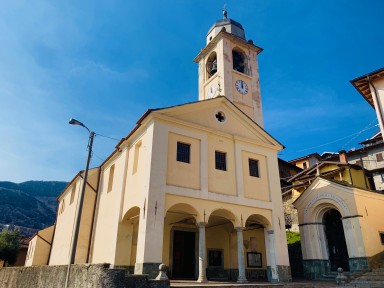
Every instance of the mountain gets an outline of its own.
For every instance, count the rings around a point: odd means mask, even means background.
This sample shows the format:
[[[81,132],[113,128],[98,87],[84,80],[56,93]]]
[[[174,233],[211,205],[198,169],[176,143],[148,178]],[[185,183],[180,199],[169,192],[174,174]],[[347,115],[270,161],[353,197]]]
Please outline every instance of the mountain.
[[[45,227],[52,225],[55,221],[57,205],[56,197],[62,192],[67,184],[67,182],[49,181],[30,181],[19,183],[0,181],[0,226],[8,225],[20,227],[20,231],[27,236],[32,233]]]

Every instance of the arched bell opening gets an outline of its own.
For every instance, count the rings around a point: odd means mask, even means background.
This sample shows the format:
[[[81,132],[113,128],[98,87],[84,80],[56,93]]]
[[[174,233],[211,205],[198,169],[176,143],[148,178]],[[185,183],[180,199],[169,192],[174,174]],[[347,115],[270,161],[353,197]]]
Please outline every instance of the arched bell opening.
[[[249,74],[246,57],[244,52],[240,49],[238,48],[234,48],[232,51],[233,69],[234,70],[248,75]]]
[[[328,253],[330,264],[331,271],[336,271],[340,266],[345,271],[349,271],[349,258],[347,246],[342,221],[342,216],[338,210],[334,209],[329,209],[324,212],[322,219],[322,223],[324,224],[324,231],[326,239]]]
[[[216,74],[217,70],[217,56],[216,52],[212,52],[209,56],[207,60],[206,65],[207,79],[209,79],[214,75]]]

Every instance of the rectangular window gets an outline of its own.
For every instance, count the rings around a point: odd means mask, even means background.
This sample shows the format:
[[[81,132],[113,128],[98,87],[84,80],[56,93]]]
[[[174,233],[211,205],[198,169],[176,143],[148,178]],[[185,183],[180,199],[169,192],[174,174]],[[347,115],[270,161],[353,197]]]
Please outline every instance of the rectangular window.
[[[254,159],[249,159],[249,172],[250,176],[256,177],[260,177],[259,172],[259,161]]]
[[[227,171],[226,164],[226,153],[217,151],[215,151],[215,166],[217,170]]]
[[[115,164],[113,164],[110,168],[109,175],[108,184],[108,188],[107,192],[113,191],[112,190],[113,186],[113,182],[114,174]]]
[[[183,143],[181,142],[177,142],[177,161],[186,163],[190,163],[190,144]]]
[[[383,161],[383,157],[382,153],[378,153],[377,155],[376,153],[376,158],[377,162],[379,162]]]
[[[211,267],[223,267],[223,250],[221,249],[208,249],[208,266]]]
[[[306,169],[307,167],[307,163],[305,162],[303,162],[303,169]]]

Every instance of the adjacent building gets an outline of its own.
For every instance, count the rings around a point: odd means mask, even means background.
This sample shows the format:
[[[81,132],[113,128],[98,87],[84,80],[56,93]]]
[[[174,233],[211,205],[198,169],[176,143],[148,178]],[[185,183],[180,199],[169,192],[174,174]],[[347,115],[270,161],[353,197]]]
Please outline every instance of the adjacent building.
[[[382,68],[367,74],[351,80],[351,83],[370,105],[375,109],[380,128],[381,134],[383,138],[384,134],[384,98],[384,68]]]

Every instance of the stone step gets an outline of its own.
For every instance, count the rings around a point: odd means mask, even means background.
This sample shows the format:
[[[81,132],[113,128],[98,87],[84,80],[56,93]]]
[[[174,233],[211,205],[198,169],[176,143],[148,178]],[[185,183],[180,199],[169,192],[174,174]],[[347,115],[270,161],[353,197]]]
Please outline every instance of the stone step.
[[[382,275],[365,275],[363,276],[358,278],[354,281],[360,281],[358,280],[367,281],[383,281],[384,283],[384,276]]]
[[[337,273],[335,274],[326,274],[322,275],[322,278],[327,279],[333,279],[334,280],[336,278],[338,274]]]
[[[363,281],[356,283],[352,283],[352,282],[344,286],[350,287],[363,288],[383,288],[384,286],[384,282],[382,281]]]
[[[383,276],[384,278],[384,273],[382,272],[369,272],[362,275],[367,276]]]

